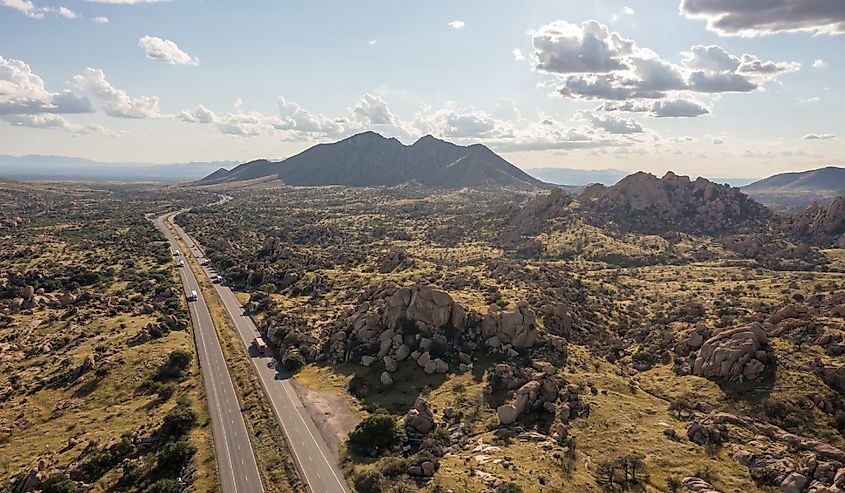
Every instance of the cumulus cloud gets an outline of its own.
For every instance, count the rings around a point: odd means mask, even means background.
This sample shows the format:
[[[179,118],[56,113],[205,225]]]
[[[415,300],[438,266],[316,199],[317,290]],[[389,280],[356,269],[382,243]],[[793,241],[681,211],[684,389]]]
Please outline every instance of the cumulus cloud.
[[[157,118],[164,118],[158,109],[159,97],[142,96],[137,98],[130,97],[124,90],[116,88],[107,80],[103,71],[99,69],[86,68],[82,74],[73,77],[73,81],[77,88],[87,92],[101,102],[103,109],[108,115],[116,117],[140,119]]]
[[[381,97],[365,94],[361,100],[351,109],[357,120],[370,125],[387,125],[395,123],[396,117],[391,112],[387,104]]]
[[[466,23],[460,20],[454,20],[450,22],[449,21],[448,25],[451,29],[456,30],[460,30],[464,28]]]
[[[53,13],[62,17],[70,19],[75,19],[79,14],[63,6],[57,7],[41,7],[36,5],[30,0],[0,0],[0,5],[17,11],[28,17],[35,19],[42,19],[48,14]]]
[[[800,63],[764,61],[751,54],[733,55],[718,46],[692,46],[679,64],[665,60],[652,50],[638,46],[636,42],[610,30],[607,26],[593,20],[577,25],[560,20],[541,27],[532,33],[533,52],[530,59],[535,70],[554,76],[557,92],[565,98],[622,101],[645,99],[667,99],[676,100],[688,93],[705,93],[750,92],[760,88],[765,83],[785,73],[799,70]],[[683,108],[674,102],[658,107],[641,104],[642,111],[651,111],[656,116],[669,116],[682,109],[678,113],[687,116],[693,113],[706,114],[705,107],[686,104]]]
[[[632,119],[628,119],[617,116],[611,114],[597,115],[589,111],[579,111],[576,115],[576,119],[582,120],[591,123],[594,128],[602,129],[611,134],[623,135],[628,134],[643,133],[643,128],[639,123]]]
[[[652,116],[657,117],[670,117],[677,118],[702,116],[710,113],[710,111],[703,103],[689,99],[668,99],[654,102],[651,111]]]
[[[787,31],[804,31],[819,34],[845,34],[845,3],[838,0],[756,0],[752,2],[732,0],[680,0],[680,12],[689,18],[705,19],[708,29],[722,36],[758,36]]]
[[[512,49],[512,54],[513,56],[515,61],[520,62],[525,60],[526,58],[521,49],[517,48]]]
[[[110,21],[107,17],[103,16],[99,16],[91,19],[93,23],[102,24],[106,24]]]
[[[813,133],[809,133],[802,138],[805,140],[828,140],[836,138],[836,134],[827,133],[819,134]]]
[[[827,63],[821,59],[816,59],[818,60],[815,60],[812,66],[817,69],[823,69],[828,67]]]
[[[171,64],[198,65],[200,60],[187,54],[178,47],[175,42],[156,37],[146,35],[139,39],[139,44],[144,50],[146,57],[153,60]]]
[[[93,112],[90,100],[69,91],[58,93],[47,90],[43,79],[33,72],[30,66],[21,60],[7,59],[0,56],[0,115],[76,114]]]

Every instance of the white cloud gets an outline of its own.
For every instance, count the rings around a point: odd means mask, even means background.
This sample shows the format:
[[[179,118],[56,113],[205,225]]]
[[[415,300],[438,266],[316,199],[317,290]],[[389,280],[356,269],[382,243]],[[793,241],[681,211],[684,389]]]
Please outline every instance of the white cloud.
[[[151,3],[159,3],[168,2],[172,0],[85,0],[88,2],[94,3],[111,4],[130,5],[134,4]]]
[[[654,102],[651,111],[652,116],[656,117],[685,118],[694,117],[709,114],[710,110],[702,103],[698,101],[690,99],[682,99],[673,99],[661,100]]]
[[[459,20],[454,20],[450,22],[449,21],[448,25],[451,29],[456,30],[460,30],[464,28],[465,27],[465,23],[463,21]]]
[[[372,40],[368,41],[368,43],[370,46],[373,46],[377,44],[377,40]]]
[[[144,50],[147,58],[158,61],[171,64],[198,65],[200,60],[189,55],[183,51],[172,41],[156,37],[146,35],[139,39],[139,44]]]
[[[813,68],[819,69],[823,69],[828,67],[827,63],[821,59],[816,59],[813,64]]]
[[[750,92],[760,88],[766,82],[782,74],[799,70],[800,64],[793,62],[780,62],[764,61],[751,54],[735,56],[718,46],[692,46],[680,64],[669,62],[650,49],[639,47],[633,40],[625,38],[597,21],[588,21],[579,26],[560,20],[541,27],[532,33],[533,52],[532,61],[535,70],[555,76],[557,83],[557,92],[564,97],[576,99],[593,99],[611,101],[623,101],[635,99],[678,99],[680,93],[707,93]],[[666,108],[677,108],[674,103],[653,112],[663,115],[671,114]],[[699,115],[705,113],[699,105]],[[686,109],[693,110],[688,104]]]
[[[0,114],[7,115],[69,114],[93,112],[90,101],[69,91],[58,93],[52,92],[47,90],[43,81],[37,74],[33,73],[30,66],[21,60],[7,59],[0,56]]]
[[[787,31],[804,31],[819,34],[845,34],[845,2],[838,0],[756,0],[752,2],[737,0],[680,0],[680,12],[690,18],[705,19],[708,29],[722,36],[758,36]]]
[[[114,117],[144,119],[165,117],[160,112],[158,106],[159,101],[158,97],[143,96],[136,98],[131,98],[126,92],[111,85],[107,80],[101,69],[86,68],[82,74],[73,77],[73,82],[79,89],[87,92],[102,102],[104,111],[109,115]]]
[[[623,12],[627,15],[633,15],[635,14],[635,10],[629,6],[625,6],[623,9]]]
[[[589,111],[579,111],[576,115],[576,119],[586,121],[592,124],[592,127],[601,129],[611,134],[623,135],[628,134],[643,133],[643,128],[639,123],[632,119],[628,119],[616,116],[611,114],[597,115]]]
[[[725,143],[727,138],[719,136],[721,137],[717,137],[713,138],[712,143],[715,145],[720,145]]]
[[[828,140],[837,138],[835,134],[827,133],[819,134],[813,133],[809,133],[802,138],[805,140]]]
[[[526,58],[522,51],[518,48],[514,48],[512,51],[512,55],[513,55],[515,61],[520,62],[525,60]]]
[[[79,14],[63,6],[55,7],[40,7],[36,5],[30,0],[0,0],[0,5],[17,11],[33,19],[41,19],[51,12],[63,17],[70,19],[75,19]]]
[[[398,119],[391,112],[387,104],[381,97],[365,94],[361,100],[351,109],[357,120],[368,125],[389,125],[394,123]]]
[[[107,17],[103,16],[99,16],[91,19],[93,23],[102,24],[106,24],[110,21]]]

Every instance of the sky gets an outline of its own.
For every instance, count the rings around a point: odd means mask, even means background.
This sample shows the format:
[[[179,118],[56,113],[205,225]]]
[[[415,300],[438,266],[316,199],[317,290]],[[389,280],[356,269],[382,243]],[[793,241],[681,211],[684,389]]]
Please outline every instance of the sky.
[[[404,2],[370,0],[311,2],[280,1],[0,0],[0,153],[74,156],[109,162],[164,162],[282,159],[317,143],[335,141],[369,129],[410,144],[426,133],[461,145],[483,143],[522,168],[556,167],[680,173],[724,177],[760,177],[782,172],[845,164],[841,141],[845,136],[845,35],[845,2],[837,0],[578,0],[480,0]]]

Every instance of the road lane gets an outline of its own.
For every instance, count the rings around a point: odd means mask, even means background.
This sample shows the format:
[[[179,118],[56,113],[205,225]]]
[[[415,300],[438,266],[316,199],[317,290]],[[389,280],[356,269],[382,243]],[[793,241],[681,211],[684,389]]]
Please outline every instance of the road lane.
[[[244,310],[231,289],[221,284],[213,284],[238,332],[246,350],[250,356],[265,392],[282,427],[299,470],[310,491],[317,493],[350,493],[342,474],[329,449],[291,384],[290,375],[275,359],[269,349],[265,354],[259,353],[254,345],[254,339],[260,335],[251,318],[244,314]],[[198,259],[204,258],[204,253],[188,234],[180,227],[172,222],[173,214],[169,218],[176,232],[189,248],[191,254]],[[213,272],[209,265],[203,267],[205,274],[211,279]]]
[[[197,279],[186,262],[186,266],[177,268],[186,294],[196,291],[198,296],[196,301],[188,302],[193,326],[198,358],[203,378],[212,426],[213,438],[221,488],[221,493],[263,493],[264,489],[240,406],[213,323]],[[165,220],[170,221],[173,215],[165,215],[155,219],[154,223],[169,241],[172,252],[180,249],[177,241],[165,224]]]

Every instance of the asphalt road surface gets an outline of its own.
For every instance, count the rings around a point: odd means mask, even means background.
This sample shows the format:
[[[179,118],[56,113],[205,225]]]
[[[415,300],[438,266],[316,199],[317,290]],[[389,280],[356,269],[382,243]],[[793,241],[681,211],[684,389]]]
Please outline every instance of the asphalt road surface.
[[[198,296],[197,300],[188,302],[192,321],[198,356],[212,424],[213,438],[221,488],[221,493],[263,493],[264,489],[240,406],[212,320],[197,280],[186,261],[185,267],[179,267],[179,272],[186,295],[196,290]],[[179,244],[163,222],[171,220],[172,213],[155,219],[155,223],[169,241],[173,252],[180,250]]]
[[[291,384],[290,375],[275,359],[268,348],[266,354],[259,353],[254,343],[259,334],[252,320],[244,314],[244,310],[231,289],[221,284],[214,284],[215,289],[222,300],[243,342],[276,415],[282,427],[299,470],[310,491],[314,493],[351,493],[338,466],[329,449]],[[172,222],[173,215],[169,215],[169,220],[194,257],[198,259],[204,259],[204,254],[182,228]],[[209,278],[217,274],[207,264],[204,269]]]

